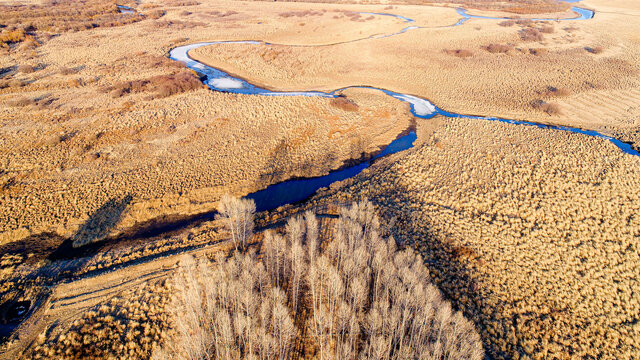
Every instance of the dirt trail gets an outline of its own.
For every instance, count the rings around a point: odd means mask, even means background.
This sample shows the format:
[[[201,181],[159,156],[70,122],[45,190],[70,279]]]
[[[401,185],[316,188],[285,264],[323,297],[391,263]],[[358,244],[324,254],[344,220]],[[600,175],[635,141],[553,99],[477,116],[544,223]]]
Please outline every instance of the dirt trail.
[[[74,281],[59,284],[54,287],[50,296],[16,331],[17,337],[15,341],[5,353],[0,354],[0,359],[15,359],[27,349],[48,326],[47,333],[59,331],[63,328],[62,324],[67,324],[78,318],[89,309],[125,291],[142,285],[146,283],[160,283],[169,277],[182,256],[187,254],[199,257],[225,249],[229,248],[230,242],[222,241],[199,249],[186,251],[181,253],[157,258],[144,263],[128,266],[98,275],[80,278]]]

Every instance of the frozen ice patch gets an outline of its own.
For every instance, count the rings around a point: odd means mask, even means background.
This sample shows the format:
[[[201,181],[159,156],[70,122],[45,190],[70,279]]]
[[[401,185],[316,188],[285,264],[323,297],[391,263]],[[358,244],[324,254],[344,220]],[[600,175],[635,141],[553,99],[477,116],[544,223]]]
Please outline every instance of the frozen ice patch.
[[[242,81],[236,79],[228,78],[215,78],[217,79],[212,79],[208,81],[208,84],[216,88],[223,89],[239,89],[244,87],[244,85]]]
[[[426,116],[431,115],[436,112],[436,108],[432,103],[427,100],[416,97],[411,95],[401,94],[394,94],[392,96],[402,101],[408,102],[408,103],[412,104],[413,110],[416,115],[422,116]]]

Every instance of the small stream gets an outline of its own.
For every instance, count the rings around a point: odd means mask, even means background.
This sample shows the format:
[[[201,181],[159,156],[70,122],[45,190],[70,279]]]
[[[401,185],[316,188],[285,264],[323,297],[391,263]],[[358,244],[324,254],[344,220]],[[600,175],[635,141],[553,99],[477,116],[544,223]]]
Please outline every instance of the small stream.
[[[243,44],[259,46],[269,46],[274,44],[262,41],[247,40],[243,41],[218,41],[198,43],[177,47],[170,51],[170,59],[184,62],[187,67],[204,75],[204,82],[211,90],[238,94],[272,96],[307,96],[331,98],[338,97],[341,91],[351,88],[366,88],[380,91],[391,97],[410,104],[411,112],[416,118],[427,119],[440,115],[455,118],[463,118],[503,122],[516,125],[532,126],[552,130],[572,132],[608,140],[625,153],[636,156],[640,155],[631,145],[596,131],[562,126],[546,125],[533,122],[513,120],[494,117],[468,115],[449,112],[436,106],[428,100],[414,95],[404,94],[381,88],[358,86],[351,86],[328,92],[318,91],[273,91],[256,86],[241,78],[232,76],[225,72],[197,61],[187,56],[190,50],[204,46],[220,44]],[[353,166],[331,172],[327,175],[311,178],[289,180],[269,186],[263,190],[245,196],[254,200],[258,211],[270,210],[283,205],[301,201],[311,196],[319,189],[354,176],[371,165],[372,161],[385,156],[412,148],[417,134],[413,131],[393,141],[378,154],[370,159]],[[577,7],[571,7],[580,16],[568,19],[532,19],[538,21],[566,21],[587,20],[593,18],[594,11]],[[498,18],[469,15],[465,9],[459,8],[458,13],[464,17],[453,26],[459,26],[471,18],[500,20],[505,18]],[[419,27],[410,26],[396,33],[383,35],[374,35],[357,41],[394,36]],[[414,23],[413,19],[397,15],[384,13],[361,13],[373,15],[393,16],[407,23]]]
[[[535,21],[565,21],[586,20],[590,20],[595,16],[595,12],[591,10],[579,7],[571,7],[572,11],[578,14],[578,17],[560,19],[556,18],[531,18],[527,20]],[[457,8],[457,13],[463,17],[460,21],[459,21],[453,26],[458,26],[464,24],[467,20],[474,19],[480,19],[503,20],[517,20],[516,18],[506,17],[492,17],[486,16],[472,15],[468,14],[466,9],[462,8]],[[575,3],[581,0],[562,0],[565,2]]]

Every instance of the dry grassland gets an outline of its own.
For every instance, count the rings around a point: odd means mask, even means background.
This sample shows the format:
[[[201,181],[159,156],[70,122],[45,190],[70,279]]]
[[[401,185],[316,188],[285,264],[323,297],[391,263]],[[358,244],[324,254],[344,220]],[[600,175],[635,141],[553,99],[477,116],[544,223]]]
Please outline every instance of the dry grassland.
[[[246,45],[214,45],[191,52],[195,58],[275,89],[332,89],[354,84],[365,84],[425,97],[446,110],[460,113],[503,117],[584,127],[619,134],[627,141],[636,143],[640,119],[640,93],[639,40],[636,35],[640,31],[635,22],[624,22],[625,3],[609,3],[606,12],[598,13],[600,1],[584,4],[596,9],[597,16],[592,20],[571,22],[535,22],[527,20],[509,21],[471,19],[462,26],[450,28],[434,28],[422,21],[428,13],[437,18],[441,13],[453,9],[426,7],[406,15],[417,20],[413,25],[428,27],[424,29],[415,29],[394,37],[361,41],[327,47],[270,47]],[[560,97],[548,92],[549,87],[566,89],[572,94]],[[555,104],[556,112],[535,105],[541,101]],[[403,15],[401,5],[392,11]],[[491,16],[496,13],[471,11]]]
[[[342,210],[333,205],[327,211],[341,214],[340,220],[323,213],[315,217],[307,213],[304,220],[293,218],[253,237],[251,249],[260,248],[260,258],[238,254],[225,260],[225,255],[234,254],[230,245],[188,252],[196,258],[197,269],[187,266],[175,267],[178,260],[185,264],[184,255],[176,255],[123,269],[58,285],[38,316],[20,333],[26,336],[21,342],[25,348],[20,358],[30,359],[119,358],[137,359],[162,358],[161,347],[176,359],[210,350],[220,352],[224,350],[221,343],[214,349],[198,348],[197,337],[208,335],[201,332],[191,315],[212,310],[198,306],[213,305],[190,291],[196,290],[201,296],[220,294],[222,288],[233,299],[250,291],[271,290],[261,295],[256,293],[251,306],[245,297],[237,300],[251,307],[257,303],[263,310],[273,299],[269,294],[275,294],[285,305],[273,310],[273,318],[294,319],[295,329],[275,325],[261,341],[278,340],[277,346],[284,351],[285,358],[311,357],[323,353],[325,358],[335,358],[362,340],[364,353],[384,352],[387,346],[397,346],[404,352],[441,354],[448,359],[477,359],[482,357],[482,349],[477,332],[466,318],[452,309],[436,288],[429,284],[427,270],[412,249],[397,249],[393,239],[382,239],[386,231],[372,214],[370,205],[357,207]],[[332,324],[343,336],[331,333],[329,328],[318,327],[316,322],[329,319],[335,317]],[[345,328],[341,321],[344,310],[361,312],[363,316],[349,317],[350,326]],[[240,346],[246,346],[257,338],[236,338]],[[215,316],[200,319],[214,326],[221,317]],[[353,331],[358,332],[360,322],[370,330],[354,337]],[[405,306],[415,307],[422,315],[414,318]],[[251,317],[251,321],[264,321],[264,311]],[[405,337],[405,344],[394,342],[392,334]],[[330,288],[343,290],[330,292],[332,297],[319,296]],[[371,297],[361,295],[366,286],[372,289]],[[343,341],[343,346],[332,346],[318,339],[328,339],[335,345]],[[267,281],[262,288],[251,288],[251,284]],[[216,305],[231,308],[235,300]],[[242,310],[232,310],[231,317],[241,316]],[[370,271],[365,268],[367,256],[362,253],[369,253]],[[191,331],[186,337],[179,331]],[[254,301],[264,294],[264,301]],[[282,246],[284,241],[295,246]],[[386,334],[387,326],[394,331]],[[259,342],[253,342],[259,352]],[[226,349],[235,352],[240,347]],[[373,304],[364,306],[372,298]],[[388,311],[388,316],[377,316]]]
[[[180,224],[185,215],[212,210],[223,193],[245,194],[290,177],[320,175],[388,142],[412,123],[407,105],[371,90],[349,90],[338,100],[300,97],[261,97],[216,93],[195,85],[195,75],[164,59],[170,47],[200,41],[260,39],[271,43],[326,46],[280,46],[218,45],[192,51],[192,56],[271,88],[296,90],[368,85],[424,96],[446,110],[603,129],[633,143],[640,140],[640,45],[637,4],[630,0],[585,0],[585,4],[598,10],[596,18],[587,22],[538,23],[470,20],[462,27],[442,28],[460,19],[453,8],[399,5],[391,12],[415,18],[419,28],[391,38],[351,41],[399,31],[408,25],[389,16],[354,16],[355,11],[392,11],[383,6],[250,2],[222,1],[150,1],[136,6],[147,16],[124,26],[66,29],[50,39],[43,31],[11,29],[0,62],[0,301],[55,299],[19,331],[16,349],[24,349],[40,334],[24,358],[89,356],[144,357],[163,336],[167,287],[159,279],[146,285],[115,287],[123,272],[133,277],[175,264],[175,259],[155,258],[219,242],[224,236],[216,222],[200,222],[191,230],[161,228],[163,222]],[[426,260],[433,281],[480,331],[487,353],[494,358],[601,358],[632,359],[640,356],[638,239],[640,235],[640,161],[603,140],[556,131],[480,121],[443,119],[419,123],[418,148],[385,159],[353,180],[332,186],[304,207],[369,198],[377,205],[397,239],[414,245]],[[63,292],[80,293],[57,282],[81,277],[88,281],[79,306]],[[293,208],[287,207],[258,219],[258,226],[272,225]],[[150,260],[151,265],[104,274],[106,270]],[[69,244],[107,240],[77,251]],[[153,229],[169,234],[146,241]],[[12,40],[34,40],[38,45],[24,46]],[[101,346],[86,349],[93,340]]]
[[[389,26],[394,30],[403,26],[398,20],[379,16],[364,22],[345,20],[338,11],[326,16],[328,30],[321,31],[307,26],[301,34],[290,30],[299,28],[300,18],[279,16],[285,11],[300,11],[297,3],[265,11],[263,4],[229,5],[236,13],[221,12],[210,4],[179,6],[159,2],[157,8],[144,4],[143,11],[162,10],[167,14],[158,20],[148,19],[125,26],[64,33],[47,41],[34,50],[14,49],[0,59],[3,87],[0,91],[0,164],[3,170],[0,176],[0,238],[3,243],[46,232],[54,232],[64,237],[86,235],[95,240],[153,218],[168,214],[187,214],[211,210],[222,192],[248,193],[289,177],[321,175],[351,159],[388,143],[409,126],[411,119],[406,105],[375,92],[350,90],[344,94],[358,107],[357,111],[343,108],[327,99],[290,97],[286,98],[258,97],[214,93],[202,87],[193,91],[192,80],[182,81],[180,68],[163,58],[171,47],[185,42],[211,40],[211,33],[222,39],[258,38],[271,34],[277,38],[288,32],[300,36],[313,33],[318,41],[341,41],[374,34],[380,27]],[[34,72],[16,72],[17,65],[33,66]],[[149,84],[164,84],[169,80],[165,94]],[[336,26],[347,21],[345,28],[360,29],[343,33]],[[174,93],[174,89],[186,92],[158,99],[151,99]],[[182,15],[187,8],[192,14]]]
[[[417,125],[425,143],[405,154],[395,155],[353,179],[347,180],[316,197],[320,203],[367,198],[375,203],[398,239],[414,245],[424,256],[434,280],[445,293],[480,328],[487,353],[497,359],[597,358],[610,359],[634,359],[640,357],[640,331],[637,275],[640,271],[637,246],[640,235],[640,159],[623,153],[606,141],[564,132],[493,122],[442,118]]]
[[[552,0],[475,0],[471,1],[467,0],[451,0],[447,1],[437,0],[401,0],[397,1],[393,1],[393,5],[387,5],[390,9],[395,5],[423,5],[452,6],[462,6],[494,11],[503,11],[512,14],[530,14],[555,13],[565,11],[570,7],[568,4]],[[348,1],[342,0],[310,0],[302,2],[318,3],[377,4],[390,4],[390,1],[380,0],[352,0]],[[283,0],[288,1],[296,2],[299,0]]]

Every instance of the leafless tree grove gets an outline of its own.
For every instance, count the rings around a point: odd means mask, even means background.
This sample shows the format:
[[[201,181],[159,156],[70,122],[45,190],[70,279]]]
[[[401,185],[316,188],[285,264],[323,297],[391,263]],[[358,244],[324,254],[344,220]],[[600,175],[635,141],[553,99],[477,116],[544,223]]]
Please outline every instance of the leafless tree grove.
[[[176,291],[173,303],[174,319],[173,336],[153,356],[157,358],[204,359],[279,359],[297,358],[336,359],[483,359],[481,339],[472,324],[443,300],[437,288],[429,283],[427,270],[420,256],[410,249],[398,250],[393,238],[384,239],[379,234],[379,224],[371,202],[362,202],[343,209],[330,239],[319,239],[319,222],[311,212],[289,219],[285,236],[266,231],[260,254],[250,252],[243,254],[236,252],[229,260],[220,256],[213,262],[185,258],[174,280]]]

